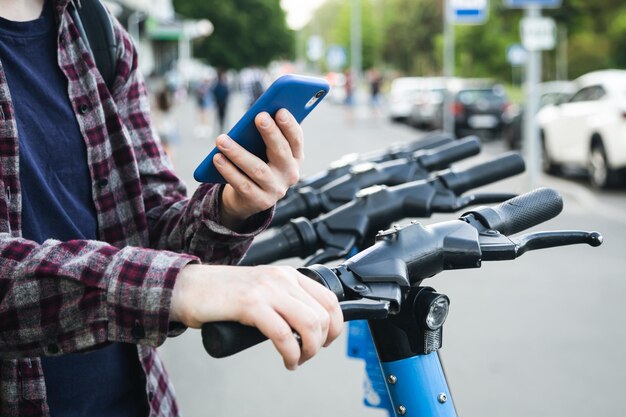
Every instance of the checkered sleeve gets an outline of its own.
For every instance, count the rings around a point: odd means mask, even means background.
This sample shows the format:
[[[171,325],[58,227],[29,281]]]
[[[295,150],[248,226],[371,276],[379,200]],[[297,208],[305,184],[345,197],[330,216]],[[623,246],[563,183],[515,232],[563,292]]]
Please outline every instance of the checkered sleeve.
[[[185,186],[175,174],[169,160],[163,150],[151,122],[148,96],[143,78],[138,68],[136,51],[130,37],[117,22],[116,33],[120,47],[117,76],[112,93],[120,115],[129,131],[139,168],[142,185],[142,192],[148,220],[150,243],[152,248],[169,250],[193,254],[206,263],[235,264],[244,254],[254,237],[269,225],[272,215],[271,209],[251,217],[237,233],[221,225],[219,214],[220,197],[223,186],[215,184],[202,184],[191,198],[187,200]]]
[[[156,346],[164,342],[168,334],[171,293],[177,275],[182,268],[197,258],[170,252],[132,247],[116,248],[99,241],[76,240],[65,242],[49,240],[41,244],[2,233],[0,237],[0,355],[3,359],[21,357],[35,357],[45,355],[57,355],[89,349],[114,341]]]

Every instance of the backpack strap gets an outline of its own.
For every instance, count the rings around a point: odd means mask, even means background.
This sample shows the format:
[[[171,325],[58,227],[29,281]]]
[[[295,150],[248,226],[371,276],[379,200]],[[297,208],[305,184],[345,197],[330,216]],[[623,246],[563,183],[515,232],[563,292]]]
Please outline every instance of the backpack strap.
[[[92,56],[101,75],[110,91],[111,91],[115,79],[117,63],[117,52],[118,46],[114,34],[112,21],[104,5],[98,0],[71,0],[69,7],[70,13],[80,33],[83,40],[91,52]]]

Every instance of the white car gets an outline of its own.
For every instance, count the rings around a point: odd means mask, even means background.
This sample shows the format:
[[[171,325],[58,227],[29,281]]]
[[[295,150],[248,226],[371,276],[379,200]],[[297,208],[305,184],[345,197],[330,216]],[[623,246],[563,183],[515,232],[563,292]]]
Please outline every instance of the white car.
[[[441,118],[441,113],[440,109],[444,100],[446,88],[446,82],[445,78],[439,77],[425,78],[415,98],[408,118],[408,123],[413,126],[419,128],[431,129],[440,128],[442,124]]]
[[[423,78],[419,77],[402,77],[392,80],[389,95],[389,105],[388,114],[390,119],[394,121],[403,121],[407,119],[410,114],[417,94],[423,83]]]
[[[563,164],[588,168],[591,183],[595,186],[604,188],[617,182],[626,168],[626,70],[604,70],[590,73],[582,76],[575,81],[577,90],[566,103],[544,107],[537,115],[537,121],[541,130],[544,154],[544,170],[555,174]]]

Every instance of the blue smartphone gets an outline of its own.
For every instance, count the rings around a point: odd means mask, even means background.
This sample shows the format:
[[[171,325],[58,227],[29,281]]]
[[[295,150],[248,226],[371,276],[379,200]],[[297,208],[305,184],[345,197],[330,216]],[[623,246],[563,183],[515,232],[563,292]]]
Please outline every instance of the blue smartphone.
[[[277,111],[282,108],[287,109],[299,123],[316,107],[327,94],[330,87],[326,80],[321,78],[297,75],[284,75],[277,79],[258,99],[228,133],[228,136],[250,152],[267,162],[266,149],[264,142],[254,123],[255,116],[264,111],[269,113],[274,118]],[[198,182],[219,183],[225,183],[225,180],[213,164],[213,156],[220,151],[215,147],[196,169],[193,176]]]

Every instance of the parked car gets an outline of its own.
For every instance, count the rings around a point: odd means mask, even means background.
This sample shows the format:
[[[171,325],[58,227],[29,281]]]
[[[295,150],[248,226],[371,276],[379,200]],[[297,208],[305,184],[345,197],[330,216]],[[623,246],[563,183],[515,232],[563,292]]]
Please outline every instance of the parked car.
[[[475,134],[484,139],[492,139],[500,136],[503,125],[503,116],[509,105],[504,88],[500,85],[487,80],[455,80],[449,88],[450,93],[453,97],[451,105],[455,124],[455,135],[460,138],[470,134]],[[443,127],[443,103],[439,108],[437,119],[440,123],[439,127]]]
[[[566,103],[544,107],[537,115],[542,137],[544,168],[547,172],[557,173],[562,165],[569,165],[586,168],[592,185],[602,188],[610,186],[618,182],[626,168],[626,70],[604,70],[590,73],[582,76],[575,81],[577,90]]]
[[[437,119],[440,115],[439,108],[443,105],[443,101],[445,96],[446,86],[445,78],[434,77],[424,79],[424,80],[416,94],[407,122],[412,126],[422,129],[432,130],[438,127],[440,123]]]
[[[523,138],[524,106],[510,105],[504,113],[503,139],[509,148],[513,150],[520,149]],[[539,84],[539,110],[544,107],[550,105],[557,105],[567,101],[572,95],[576,91],[575,84],[569,81],[555,81]]]
[[[405,121],[409,115],[416,95],[420,88],[423,82],[423,78],[419,77],[401,77],[393,80],[390,87],[388,116],[393,121]]]

